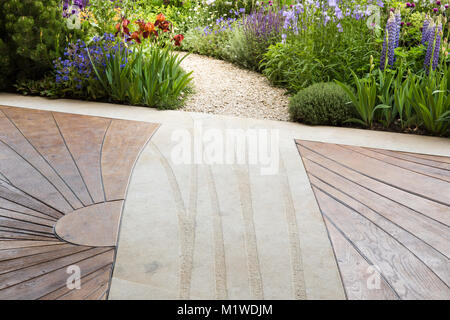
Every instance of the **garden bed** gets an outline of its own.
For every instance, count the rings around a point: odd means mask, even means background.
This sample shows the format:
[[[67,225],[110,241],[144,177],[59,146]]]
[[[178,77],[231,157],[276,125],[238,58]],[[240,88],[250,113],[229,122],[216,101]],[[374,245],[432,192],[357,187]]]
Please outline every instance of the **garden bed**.
[[[138,0],[53,0],[45,2],[27,0],[19,3],[9,0],[2,3],[3,15],[0,19],[0,90],[17,90],[21,93],[104,101],[166,109],[176,109],[280,120],[292,120],[311,125],[355,126],[373,129],[446,136],[450,136],[450,73],[448,69],[448,0],[406,2],[386,0],[291,0],[265,1],[241,0],[230,2],[219,0],[191,0],[183,1]],[[282,89],[272,87],[258,74],[193,55],[184,62],[175,50],[182,50],[226,60],[240,67],[263,74],[274,86],[285,88],[292,96],[288,113],[288,98]]]

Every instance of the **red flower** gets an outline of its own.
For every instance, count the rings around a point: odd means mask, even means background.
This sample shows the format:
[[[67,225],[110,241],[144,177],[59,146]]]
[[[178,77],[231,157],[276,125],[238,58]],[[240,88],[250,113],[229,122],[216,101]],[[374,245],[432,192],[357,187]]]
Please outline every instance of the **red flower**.
[[[144,38],[146,38],[153,34],[153,35],[157,37],[158,36],[158,32],[156,31],[155,26],[153,23],[149,22],[145,24],[144,31]]]
[[[181,42],[184,38],[185,37],[181,34],[177,34],[179,35],[175,35],[172,40],[175,42],[175,46],[180,46],[181,44]]]
[[[159,13],[156,17],[156,18],[155,26],[159,26],[158,25],[166,20],[165,16],[161,13]]]
[[[130,41],[134,40],[136,43],[141,44],[140,33],[138,31],[134,31],[136,32],[133,32],[128,40],[129,41]]]
[[[116,32],[115,36],[117,36],[119,34],[123,35],[124,34],[129,35],[130,31],[129,32],[128,26],[130,22],[129,20],[124,17],[123,17],[121,21],[115,25]]]
[[[171,24],[168,20],[166,20],[165,16],[161,13],[156,16],[156,20],[154,25],[160,29],[164,32],[168,32]]]

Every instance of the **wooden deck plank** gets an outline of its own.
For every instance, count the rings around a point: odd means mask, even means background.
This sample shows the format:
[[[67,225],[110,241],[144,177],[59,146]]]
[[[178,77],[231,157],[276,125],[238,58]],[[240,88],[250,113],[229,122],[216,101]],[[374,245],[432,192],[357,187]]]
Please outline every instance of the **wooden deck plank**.
[[[37,184],[42,184],[42,180],[46,180],[46,183],[51,185],[52,188],[57,190],[60,199],[56,206],[57,208],[69,210],[67,206],[71,208],[80,208],[82,205],[70,189],[45,160],[36,150],[25,137],[10,120],[5,114],[6,110],[0,110],[0,128],[3,128],[0,132],[0,140],[4,145],[8,146],[8,152],[14,151],[19,158],[17,163],[14,164],[17,171],[28,170],[30,166],[37,173],[24,179],[15,175],[10,171],[5,168],[1,169],[2,173],[11,183],[27,191],[25,183],[32,185]],[[1,161],[0,168],[8,164]],[[3,146],[1,152],[2,154],[6,152]]]
[[[81,173],[81,174],[94,203],[97,203],[105,201],[104,193],[103,189],[101,171],[101,153],[104,137],[111,122],[110,119],[70,114],[57,113],[53,113],[56,121],[67,146],[73,157]]]
[[[446,165],[450,158],[437,157],[369,148],[297,140],[297,146],[328,230],[346,291],[349,299],[392,299],[391,293],[402,299],[450,299],[450,208],[446,199],[450,185]],[[364,282],[368,275],[365,269],[372,264],[380,273],[381,279],[380,286],[384,284],[392,290],[367,291]]]
[[[136,160],[158,125],[134,121],[118,120],[96,117],[0,106],[0,299],[107,299],[120,220],[129,180]],[[69,275],[66,270],[71,264],[81,267],[83,286],[80,290],[69,290],[65,284]],[[59,238],[54,232],[58,225],[63,225],[65,233]],[[66,220],[71,223],[62,224]]]
[[[359,250],[367,258],[378,268],[387,280],[392,288],[397,292],[398,296],[404,299],[450,299],[450,289],[431,270],[412,254],[397,242],[392,241],[390,236],[372,223],[358,215],[347,207],[336,201],[318,189],[313,188],[320,204],[321,209],[324,215],[340,229],[346,236]]]
[[[450,257],[450,235],[449,228],[427,217],[400,205],[386,198],[381,198],[374,193],[339,176],[330,171],[325,169],[305,158],[305,165],[311,174],[310,180],[312,184],[323,185],[316,180],[318,178],[332,186],[338,190],[358,200],[360,203],[358,204],[348,197],[340,194],[342,201],[347,204],[351,202],[361,210],[367,211],[367,209],[378,213],[383,217],[400,226],[407,231],[421,239],[432,247],[435,248],[447,257]]]
[[[0,181],[0,197],[12,202],[20,204],[33,210],[37,211],[46,215],[52,218],[59,219],[63,214],[63,213],[55,209],[42,201],[37,199],[30,195],[25,193],[11,185]]]
[[[446,182],[412,172],[406,169],[400,168],[378,160],[366,156],[348,149],[342,146],[331,144],[326,144],[307,141],[302,141],[301,145],[311,149],[345,166],[362,174],[404,191],[418,195],[446,206],[450,206],[450,184]]]
[[[29,219],[36,221],[40,221],[45,224],[53,225],[56,221],[56,219],[43,214],[34,210],[21,206],[0,197],[0,215],[5,216],[9,216],[13,217],[15,215],[22,217],[29,217]]]
[[[19,240],[15,240],[13,241],[0,241],[0,250],[2,250],[1,254],[3,254],[3,250],[8,250],[24,248],[28,248],[45,246],[58,245],[59,245],[63,242],[59,241],[37,241]]]
[[[316,153],[311,150],[299,145],[299,150],[303,157],[320,164],[322,166],[327,168],[353,182],[380,195],[398,203],[419,213],[423,214],[444,224],[450,227],[450,222],[449,207],[409,193],[360,174],[354,171]]]
[[[78,262],[95,256],[106,251],[110,250],[110,248],[93,248],[78,246],[76,246],[78,251],[74,253],[43,263],[18,270],[15,272],[0,275],[0,289],[4,289],[44,274],[50,273],[61,268],[76,264]]]
[[[47,237],[34,235],[28,234],[20,234],[15,232],[11,232],[0,230],[0,238],[3,240],[21,240],[40,241],[51,241],[53,240]]]
[[[32,246],[20,248],[2,250],[0,253],[0,262],[10,260],[17,259],[25,257],[53,251],[63,248],[72,246],[73,245],[61,241],[56,244],[50,245]]]
[[[366,148],[374,151],[396,158],[402,159],[407,161],[424,165],[429,167],[436,168],[449,171],[450,169],[450,164],[447,164],[443,162],[440,162],[427,159],[420,157],[417,156],[417,154],[401,152],[399,152],[388,150],[380,149]]]
[[[29,163],[22,158],[6,144],[0,141],[0,153],[2,156],[0,159],[0,169],[8,179],[12,182],[14,186],[32,196],[39,199],[45,199],[45,203],[61,212],[66,213],[72,211],[72,207],[70,205],[50,182],[38,171]]]
[[[325,222],[331,239],[333,243],[333,247],[342,277],[348,300],[397,300],[398,298],[395,292],[389,285],[384,278],[378,276],[376,269],[365,260],[336,229],[326,217]]]
[[[125,198],[125,194],[132,169],[137,158],[140,152],[157,128],[157,125],[151,123],[126,121],[122,120],[113,120],[105,138],[102,156],[102,169],[105,192],[107,201],[119,200]]]
[[[390,235],[394,239],[398,241],[415,255],[422,261],[448,285],[450,285],[450,260],[445,255],[429,245],[412,232],[408,232],[402,225],[396,224],[381,214],[364,205],[356,200],[312,176],[311,175],[310,180],[312,185],[345,204],[356,212],[369,220]]]
[[[88,280],[82,278],[81,287],[79,290],[71,290],[66,294],[58,298],[57,300],[83,300],[88,299],[93,300],[97,300],[100,295],[108,288],[111,272],[111,268],[105,269],[101,269],[104,270]]]
[[[369,149],[356,147],[352,146],[345,146],[345,148],[358,152],[367,156],[393,165],[402,168],[407,169],[416,173],[432,177],[438,179],[443,180],[446,182],[450,182],[450,171],[439,168],[429,166],[405,160],[401,160],[397,158],[385,154],[381,152],[378,152],[373,149]]]
[[[54,118],[50,112],[38,110],[28,110],[24,112],[18,108],[4,108],[3,111],[14,123],[36,149],[46,160],[65,182],[70,189],[70,191],[76,195],[77,199],[75,202],[72,197],[72,203],[76,204],[81,202],[84,206],[92,204],[93,202],[87,190],[77,167],[72,158],[56,125]]]
[[[69,289],[66,285],[40,298],[39,300],[55,300],[59,299],[64,300],[62,299],[68,300],[66,296],[73,291],[82,292],[77,294],[80,296],[85,296],[92,292],[84,285],[86,284],[100,275],[107,273],[110,275],[112,270],[112,265],[108,265],[103,267],[102,267],[85,276],[80,279],[81,283],[80,285],[81,289]]]
[[[22,257],[0,262],[0,274],[10,273],[19,270],[27,268],[57,259],[65,256],[72,255],[81,251],[87,250],[85,247],[68,244],[61,246],[54,246],[53,251],[47,251],[35,254],[30,256]]]
[[[8,210],[4,209],[0,209],[0,218],[8,218],[20,221],[28,222],[53,228],[55,221],[37,216],[18,212]]]
[[[420,159],[428,160],[437,163],[439,163],[439,166],[444,168],[448,170],[450,170],[450,166],[447,166],[447,164],[450,165],[450,158],[441,156],[424,154],[405,152],[398,152],[405,155],[408,155],[415,158]]]
[[[66,285],[68,274],[65,266],[61,266],[60,268],[48,273],[36,277],[27,281],[19,283],[0,291],[0,299],[9,300],[25,300],[38,299]],[[109,249],[111,250],[80,260],[76,261],[73,263],[80,267],[81,274],[82,278],[83,276],[112,263],[114,256],[114,249]]]
[[[52,234],[53,236],[53,226],[42,225],[28,221],[25,221],[19,220],[9,217],[0,216],[0,226],[12,228],[22,230],[37,232]]]

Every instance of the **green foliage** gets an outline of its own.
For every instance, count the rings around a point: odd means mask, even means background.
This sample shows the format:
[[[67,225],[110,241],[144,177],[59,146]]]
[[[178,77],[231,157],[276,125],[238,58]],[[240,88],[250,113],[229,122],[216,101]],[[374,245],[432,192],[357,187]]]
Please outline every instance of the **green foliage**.
[[[375,119],[376,111],[380,109],[384,109],[391,108],[391,106],[383,104],[377,104],[377,96],[378,90],[377,84],[372,72],[374,66],[372,63],[371,67],[369,77],[361,79],[352,71],[351,72],[354,79],[354,84],[356,88],[356,94],[352,92],[351,87],[339,81],[335,80],[345,91],[349,96],[360,118],[351,118],[346,121],[360,124],[371,129]]]
[[[285,44],[279,43],[268,48],[261,65],[262,71],[272,83],[285,87],[291,92],[295,92],[316,82],[331,81],[335,79],[345,83],[352,83],[352,78],[350,70],[354,70],[357,75],[361,76],[367,71],[368,67],[367,61],[371,55],[375,57],[379,56],[379,45],[375,40],[374,34],[369,31],[364,21],[348,20],[342,20],[342,32],[339,32],[336,26],[331,24],[318,28],[310,28],[302,34],[288,38]]]
[[[20,94],[27,95],[38,95],[50,98],[55,98],[62,95],[60,89],[55,82],[54,77],[50,76],[46,76],[45,78],[38,80],[20,80],[14,85],[16,89]]]
[[[143,49],[133,49],[130,54],[127,49],[121,50],[105,59],[106,66],[104,72],[100,71],[94,63],[93,66],[96,74],[104,90],[111,101],[153,107],[157,107],[161,109],[172,109],[176,107],[181,103],[180,98],[188,91],[191,79],[191,73],[187,73],[181,68],[180,64],[182,60],[177,55],[172,53],[169,47],[163,49],[156,46],[151,46],[144,53]],[[123,64],[127,59],[127,63]]]
[[[397,111],[399,118],[400,123],[402,130],[416,124],[416,116],[413,109],[411,101],[412,101],[412,92],[410,89],[410,76],[407,76],[404,80],[404,76],[402,70],[399,70],[396,78],[394,82],[393,95],[394,103],[393,101],[393,106]]]
[[[438,135],[446,135],[450,133],[450,128],[448,120],[448,116],[450,112],[450,81],[449,83],[450,74],[447,68],[443,72],[439,71],[431,71],[428,76],[412,75],[411,78],[411,92],[410,102],[426,129],[432,133]]]
[[[420,44],[422,36],[421,28],[422,28],[425,17],[425,13],[423,12],[412,11],[408,9],[404,13],[402,12],[403,17],[404,25],[401,31],[401,45],[405,47],[412,47]]]
[[[353,117],[354,113],[354,109],[350,102],[348,95],[340,86],[334,83],[316,83],[300,91],[290,99],[289,111],[292,119],[303,123],[315,125],[341,125],[348,119]]]
[[[75,33],[80,33],[68,29],[62,16],[61,1],[57,0],[47,0],[43,1],[35,0],[3,0],[0,4],[0,60],[1,64],[0,81],[0,89],[8,87],[15,83],[16,80],[31,79],[37,79],[41,77],[51,68],[53,60],[61,55],[68,39]]]
[[[231,55],[228,50],[228,46],[227,44],[232,34],[231,30],[227,30],[217,34],[214,34],[215,29],[211,34],[205,34],[203,30],[199,28],[195,28],[190,30],[185,34],[185,38],[182,44],[182,48],[187,51],[200,54],[214,57],[226,60],[230,60],[232,56]]]
[[[230,61],[243,67],[254,70],[258,69],[258,67],[261,55],[261,51],[265,52],[265,48],[259,48],[256,41],[249,41],[244,32],[242,28],[235,28],[231,31],[231,35],[228,42],[224,46],[225,51],[224,56]]]
[[[268,51],[264,54],[264,58],[261,66],[263,74],[275,85],[285,87],[291,92],[296,92],[314,83],[330,79],[321,79],[320,67],[321,65],[310,52],[310,46],[305,38],[304,45],[297,44],[296,41],[290,42],[284,44],[278,43],[269,47]]]

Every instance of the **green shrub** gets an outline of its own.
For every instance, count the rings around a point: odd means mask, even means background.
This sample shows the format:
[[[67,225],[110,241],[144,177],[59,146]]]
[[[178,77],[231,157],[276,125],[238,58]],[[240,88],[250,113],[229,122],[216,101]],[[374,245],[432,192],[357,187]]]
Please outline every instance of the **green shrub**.
[[[69,31],[62,15],[61,0],[47,0],[43,1],[35,0],[2,0],[0,3],[0,69],[0,90],[9,87],[18,80],[31,79],[37,79],[43,76],[52,66],[52,61],[61,54],[70,34],[78,31]]]
[[[342,125],[347,120],[354,116],[354,107],[349,102],[350,100],[346,92],[338,85],[334,83],[316,83],[300,91],[290,99],[289,110],[292,120],[301,122],[306,124],[317,125]]]

